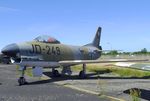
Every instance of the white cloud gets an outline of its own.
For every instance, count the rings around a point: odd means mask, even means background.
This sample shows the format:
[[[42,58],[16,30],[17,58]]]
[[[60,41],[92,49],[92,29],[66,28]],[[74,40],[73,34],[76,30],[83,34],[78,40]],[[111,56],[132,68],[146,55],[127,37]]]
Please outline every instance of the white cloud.
[[[20,10],[18,9],[7,7],[0,6],[0,12],[15,12]]]

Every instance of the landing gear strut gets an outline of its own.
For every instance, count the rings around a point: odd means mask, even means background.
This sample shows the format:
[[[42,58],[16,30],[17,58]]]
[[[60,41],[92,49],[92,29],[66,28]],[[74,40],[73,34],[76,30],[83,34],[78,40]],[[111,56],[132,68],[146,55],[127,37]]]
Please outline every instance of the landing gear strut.
[[[82,66],[83,70],[79,72],[79,77],[82,79],[86,78],[86,64],[83,64],[83,68]]]
[[[24,77],[25,72],[26,68],[25,65],[22,69],[22,73],[20,78],[18,80],[19,86],[26,84],[27,84],[26,79]]]

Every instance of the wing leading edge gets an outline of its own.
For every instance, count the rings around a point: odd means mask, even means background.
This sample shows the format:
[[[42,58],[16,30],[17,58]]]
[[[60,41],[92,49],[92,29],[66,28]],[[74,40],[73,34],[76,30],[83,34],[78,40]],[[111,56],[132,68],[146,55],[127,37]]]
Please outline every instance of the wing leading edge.
[[[120,59],[112,59],[108,60],[71,60],[63,61],[59,61],[60,66],[61,65],[65,65],[70,64],[70,65],[83,64],[97,63],[107,63],[120,62],[144,62],[148,61],[148,59],[138,60],[140,59],[134,60]]]

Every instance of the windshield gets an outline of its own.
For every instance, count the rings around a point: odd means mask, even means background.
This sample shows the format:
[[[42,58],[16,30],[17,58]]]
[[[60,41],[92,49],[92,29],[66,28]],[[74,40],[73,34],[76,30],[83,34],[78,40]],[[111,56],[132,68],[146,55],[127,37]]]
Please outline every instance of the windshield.
[[[39,36],[33,40],[35,40],[35,41],[47,43],[61,43],[59,41],[54,38],[47,35],[41,35],[43,36]]]

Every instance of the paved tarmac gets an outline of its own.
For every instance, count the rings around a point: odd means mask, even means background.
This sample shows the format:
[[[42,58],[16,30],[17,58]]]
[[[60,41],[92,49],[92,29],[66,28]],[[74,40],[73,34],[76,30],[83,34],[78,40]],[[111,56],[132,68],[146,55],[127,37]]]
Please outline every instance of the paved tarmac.
[[[0,65],[0,101],[109,101],[109,100],[105,98],[106,99],[97,96],[97,95],[90,94],[75,90],[62,86],[58,85],[53,83],[53,80],[46,80],[38,82],[35,81],[35,79],[28,78],[28,80],[32,83],[30,83],[27,85],[22,86],[18,86],[16,72],[15,65]]]
[[[137,97],[142,101],[150,101],[150,77],[140,78],[123,78],[116,76],[118,75],[105,74],[101,74],[99,78],[97,75],[91,73],[89,74],[88,72],[88,78],[84,80],[80,79],[77,78],[79,77],[74,75],[70,77],[62,77],[50,79],[50,73],[48,72],[44,72],[45,76],[44,75],[44,80],[40,80],[36,78],[26,77],[30,84],[22,86],[18,86],[16,72],[15,65],[0,65],[0,101],[131,101],[135,98],[132,96],[130,96],[131,90],[135,89],[133,90],[139,91],[141,97]],[[102,96],[98,96],[99,94],[104,95]]]

